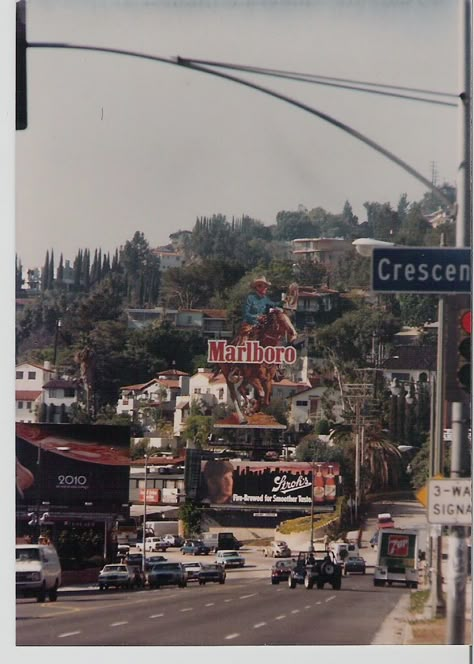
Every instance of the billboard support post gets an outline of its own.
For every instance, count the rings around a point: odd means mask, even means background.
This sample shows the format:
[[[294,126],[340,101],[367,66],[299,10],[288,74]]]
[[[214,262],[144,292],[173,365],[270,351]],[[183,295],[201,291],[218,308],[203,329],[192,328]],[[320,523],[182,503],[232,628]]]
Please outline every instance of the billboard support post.
[[[142,565],[142,570],[145,575],[145,564],[146,554],[145,550],[146,530],[146,523],[147,501],[147,496],[148,462],[148,456],[145,452],[144,458],[145,464],[144,468],[145,472],[144,477],[144,498],[143,505],[144,503],[143,518],[143,529],[142,542],[143,548]]]
[[[309,552],[314,552],[314,478],[315,468],[314,451],[313,453],[312,462],[311,485],[311,508],[310,517],[311,521],[310,528],[310,543]]]

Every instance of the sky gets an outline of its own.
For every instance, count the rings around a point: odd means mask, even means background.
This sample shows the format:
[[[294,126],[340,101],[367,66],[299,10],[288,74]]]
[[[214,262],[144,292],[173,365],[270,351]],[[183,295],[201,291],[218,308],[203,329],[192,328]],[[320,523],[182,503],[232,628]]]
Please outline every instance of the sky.
[[[278,211],[320,207],[339,214],[347,199],[361,222],[365,220],[364,201],[390,202],[394,208],[404,192],[410,201],[420,200],[427,188],[399,167],[339,129],[310,114],[244,86],[179,67],[121,55],[33,47],[28,49],[28,128],[15,135],[15,249],[25,269],[43,265],[47,249],[72,261],[80,247],[113,252],[141,230],[152,247],[168,243],[170,233],[192,229],[197,217],[221,213],[229,219],[246,214],[268,225],[275,223]],[[202,0],[36,0],[27,4],[27,38],[29,42],[60,42],[125,49],[165,57],[182,56],[453,93],[458,93],[458,0]],[[348,125],[387,148],[431,180],[434,166],[437,183],[457,181],[459,115],[457,108],[237,72],[239,76],[295,98]]]

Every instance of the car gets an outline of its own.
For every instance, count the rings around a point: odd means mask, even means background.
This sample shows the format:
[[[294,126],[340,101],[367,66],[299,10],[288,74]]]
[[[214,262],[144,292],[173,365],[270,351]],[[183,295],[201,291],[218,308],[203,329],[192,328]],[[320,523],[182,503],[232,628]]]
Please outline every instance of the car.
[[[225,568],[236,567],[244,567],[245,563],[245,559],[237,551],[233,550],[219,550],[216,555],[215,564],[222,564]]]
[[[98,582],[99,590],[106,590],[110,587],[121,588],[126,588],[130,589],[136,585],[136,577],[135,570],[130,566],[123,564],[106,564],[100,572],[98,578]]]
[[[295,565],[295,560],[286,560],[284,561],[278,561],[272,566],[271,571],[271,583],[274,585],[278,584],[282,581],[287,581],[290,575],[291,571]]]
[[[203,564],[201,570],[198,575],[198,579],[199,585],[204,585],[208,582],[217,582],[224,585],[226,578],[226,573],[225,569],[222,565],[218,564]]]
[[[377,525],[378,529],[392,528],[396,527],[393,519],[390,513],[379,513],[377,519]]]
[[[185,541],[181,536],[173,534],[165,534],[162,538],[163,542],[166,542],[169,547],[182,547]]]
[[[191,581],[199,581],[199,574],[203,567],[203,564],[199,562],[193,562],[191,563],[184,563],[183,565],[185,569],[187,574],[187,578],[188,582]]]
[[[341,590],[341,583],[342,571],[336,560],[334,553],[329,550],[321,550],[323,551],[303,552],[299,552],[295,565],[291,570],[288,579],[288,584],[289,588],[293,589],[299,584],[303,584],[307,589],[311,589],[315,584],[318,589],[322,589],[326,583],[330,584],[334,590]]]
[[[166,551],[169,546],[169,544],[160,537],[147,537],[145,540],[145,551],[151,552],[160,551],[166,552]]]
[[[176,585],[181,588],[187,587],[187,574],[184,566],[180,563],[167,561],[158,563],[151,567],[147,574],[147,582],[150,589],[156,588],[167,585]]]
[[[278,558],[278,557],[282,558],[291,557],[291,551],[286,542],[282,541],[273,541],[271,545],[264,550],[264,557],[268,556]]]
[[[197,555],[208,555],[210,552],[210,548],[205,545],[201,540],[186,540],[181,548],[181,552],[184,556],[186,554]]]
[[[142,567],[143,565],[143,555],[140,553],[128,553],[124,560],[124,564],[132,566]]]
[[[166,562],[167,558],[161,555],[153,555],[155,556],[150,556],[145,559],[145,569],[149,569],[155,564],[161,562]]]
[[[357,573],[366,574],[366,562],[363,557],[359,556],[353,556],[346,559],[343,568],[343,574],[346,575],[353,573]]]

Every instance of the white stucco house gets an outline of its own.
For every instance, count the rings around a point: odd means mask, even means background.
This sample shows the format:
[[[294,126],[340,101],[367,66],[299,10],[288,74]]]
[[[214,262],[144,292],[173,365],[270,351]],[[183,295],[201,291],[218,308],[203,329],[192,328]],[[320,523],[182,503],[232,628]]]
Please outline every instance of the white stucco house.
[[[329,400],[332,404],[332,420],[337,421],[342,420],[342,412],[343,408],[339,392],[323,385],[310,387],[305,390],[300,391],[292,396],[288,397],[289,407],[289,414],[288,423],[298,432],[304,429],[303,425],[310,424],[315,425],[320,419],[326,419],[323,406],[323,398]]]

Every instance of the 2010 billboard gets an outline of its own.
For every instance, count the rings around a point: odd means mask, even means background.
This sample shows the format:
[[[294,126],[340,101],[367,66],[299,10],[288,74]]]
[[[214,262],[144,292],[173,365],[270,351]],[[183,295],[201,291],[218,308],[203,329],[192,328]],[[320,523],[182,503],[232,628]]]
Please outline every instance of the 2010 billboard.
[[[71,508],[84,508],[86,504],[96,511],[112,511],[129,502],[130,431],[128,426],[16,423],[16,496],[17,506],[36,506],[43,503],[60,510]]]
[[[216,459],[201,462],[201,472],[197,499],[204,504],[217,505],[281,506],[303,508],[311,506],[313,489],[313,499],[316,506],[335,504],[339,479],[339,467],[337,463],[318,462],[314,464],[306,462],[259,462]]]

